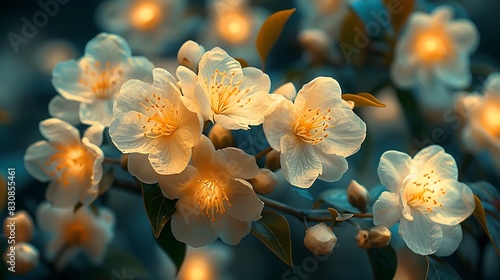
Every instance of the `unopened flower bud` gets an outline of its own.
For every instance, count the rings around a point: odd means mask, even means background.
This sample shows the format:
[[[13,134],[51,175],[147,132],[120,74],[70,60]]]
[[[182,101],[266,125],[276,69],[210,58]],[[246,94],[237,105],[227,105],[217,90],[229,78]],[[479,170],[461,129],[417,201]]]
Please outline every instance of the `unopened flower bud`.
[[[377,248],[379,248],[386,247],[389,243],[391,239],[391,234],[390,230],[386,227],[381,225],[370,228],[368,238],[370,243],[372,247]]]
[[[327,227],[325,223],[321,223],[307,229],[304,240],[305,245],[310,251],[316,255],[325,255],[331,253],[337,241],[337,237],[333,232],[331,228]]]
[[[357,235],[356,234],[355,240],[360,248],[367,249],[371,248],[371,245],[369,241],[369,232],[365,230],[360,230]]]
[[[261,168],[258,174],[253,178],[249,180],[253,187],[255,192],[261,194],[268,194],[272,192],[273,192],[276,187],[278,179],[276,175],[271,171],[269,169]]]
[[[266,168],[267,168],[272,171],[276,171],[277,170],[281,167],[280,162],[280,154],[278,151],[274,150],[272,150],[272,151],[268,153],[266,157],[265,164]]]
[[[208,135],[208,137],[212,142],[214,146],[216,149],[220,149],[233,146],[235,145],[233,136],[231,132],[231,131],[224,129],[223,127],[218,124],[214,124],[210,131]]]
[[[197,72],[199,62],[205,51],[204,47],[193,41],[189,40],[183,44],[179,50],[177,57],[178,63],[183,66],[187,67],[195,72]]]
[[[39,259],[39,252],[34,246],[29,243],[22,242],[18,243],[16,241],[15,250],[11,251],[9,246],[3,257],[7,267],[15,267],[13,272],[18,275],[24,274],[33,270],[37,266]]]
[[[353,179],[347,189],[347,195],[349,203],[353,206],[357,208],[362,212],[366,212],[367,210],[370,198],[369,191],[368,193],[367,189],[354,180]]]
[[[8,219],[6,218],[3,225],[4,235],[5,237],[14,236],[16,241],[17,242],[26,242],[31,240],[33,234],[34,224],[32,218],[26,211],[22,210],[16,213],[15,215]]]

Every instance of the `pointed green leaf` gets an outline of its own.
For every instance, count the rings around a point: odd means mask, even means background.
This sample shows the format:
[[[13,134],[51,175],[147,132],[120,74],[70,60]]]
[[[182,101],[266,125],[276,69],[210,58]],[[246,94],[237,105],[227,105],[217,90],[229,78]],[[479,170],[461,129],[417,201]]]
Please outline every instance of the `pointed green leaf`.
[[[397,255],[395,251],[389,244],[388,246],[381,248],[371,248],[366,250],[368,255],[372,270],[373,275],[373,279],[393,279],[397,269],[398,263],[397,259]]]
[[[285,217],[274,212],[266,210],[262,211],[262,217],[259,221],[253,222],[251,232],[275,254],[283,261],[291,267],[293,267],[292,253],[292,249],[289,225]]]
[[[336,210],[333,208],[328,208],[328,210],[330,213],[332,217],[335,221],[340,222],[345,221],[353,217],[355,215],[351,213],[340,213]]]
[[[262,68],[264,68],[266,60],[272,48],[280,36],[282,31],[285,24],[288,20],[290,16],[295,12],[295,8],[291,9],[279,11],[269,16],[263,24],[258,33],[256,41],[256,47],[262,62]]]
[[[162,231],[160,235],[157,239],[157,241],[162,249],[173,261],[177,268],[177,273],[179,272],[185,258],[186,252],[186,244],[177,240],[172,234],[171,227],[170,223],[167,223],[167,225]]]
[[[431,257],[427,256],[428,267],[426,279],[433,280],[441,280],[456,279],[460,279],[460,277],[450,265],[442,260],[432,256]]]
[[[358,107],[367,106],[385,108],[386,106],[385,104],[380,101],[374,96],[369,93],[347,94],[349,93],[345,94],[342,94],[342,98],[346,101],[351,101],[355,103],[355,107]]]
[[[142,183],[141,185],[144,204],[148,218],[150,222],[153,232],[157,239],[160,235],[162,230],[168,221],[175,212],[175,206],[176,200],[171,200],[164,197],[158,184],[148,184]]]
[[[497,238],[493,239],[488,228],[487,217],[480,199],[479,200],[478,196],[474,195],[475,205],[475,209],[473,213],[473,214],[476,218],[485,232],[493,246],[496,252],[500,255],[500,251],[499,247],[498,240]]]
[[[414,10],[415,4],[415,0],[396,1],[392,0],[383,0],[383,1],[391,15],[391,19],[393,28],[396,33],[399,33],[404,26],[408,18]]]

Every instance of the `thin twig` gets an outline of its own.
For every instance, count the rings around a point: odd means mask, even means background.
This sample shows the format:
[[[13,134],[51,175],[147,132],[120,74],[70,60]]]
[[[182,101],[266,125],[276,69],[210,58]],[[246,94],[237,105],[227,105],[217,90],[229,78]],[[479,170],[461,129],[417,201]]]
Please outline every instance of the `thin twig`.
[[[255,159],[259,159],[264,156],[266,155],[273,150],[271,147],[269,147],[264,150],[258,153],[255,157]]]
[[[118,158],[110,158],[106,157],[105,159],[104,157],[103,163],[113,164],[120,165],[121,165],[121,160]]]

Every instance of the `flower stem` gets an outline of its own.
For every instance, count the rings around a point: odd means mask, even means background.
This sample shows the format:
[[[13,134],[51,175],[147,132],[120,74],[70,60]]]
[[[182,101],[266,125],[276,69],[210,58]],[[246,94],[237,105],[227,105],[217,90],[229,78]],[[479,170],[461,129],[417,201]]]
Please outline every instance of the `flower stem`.
[[[266,155],[273,150],[271,147],[267,147],[266,149],[258,153],[255,157],[256,160],[261,158],[262,157]]]
[[[104,157],[103,163],[112,164],[121,165],[121,162],[119,158],[110,158],[106,157],[105,159]]]

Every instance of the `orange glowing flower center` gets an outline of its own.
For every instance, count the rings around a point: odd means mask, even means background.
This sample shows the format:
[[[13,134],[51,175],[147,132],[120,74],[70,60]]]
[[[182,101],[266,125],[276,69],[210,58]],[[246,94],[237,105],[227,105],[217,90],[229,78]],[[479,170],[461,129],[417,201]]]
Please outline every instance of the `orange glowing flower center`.
[[[500,139],[500,100],[486,100],[484,106],[480,112],[480,121],[482,126],[486,132],[495,138]]]
[[[331,111],[331,109],[321,112],[319,108],[315,110],[308,108],[306,112],[299,116],[295,124],[294,129],[294,133],[303,141],[310,144],[315,145],[319,143],[329,136],[326,130],[330,127],[334,127],[328,122],[332,119],[328,115]]]
[[[234,11],[228,11],[219,16],[216,23],[218,32],[222,38],[230,43],[237,44],[246,41],[250,34],[251,28],[251,23],[248,15],[242,12],[236,10]]]
[[[245,99],[243,103],[241,99],[249,92],[249,88],[242,94],[240,87],[242,80],[235,82],[234,78],[236,74],[232,71],[229,75],[216,69],[214,74],[211,75],[210,83],[206,82],[209,88],[209,98],[211,101],[211,108],[215,114],[220,114],[230,108],[230,104],[234,103],[241,107],[242,107],[252,100],[250,98]]]
[[[443,59],[453,51],[452,46],[449,40],[444,32],[436,31],[433,31],[421,34],[417,39],[416,44],[416,51],[419,57],[424,61],[430,62],[433,61],[438,61]]]
[[[151,29],[157,26],[160,22],[162,18],[162,10],[160,6],[156,3],[152,1],[141,1],[133,6],[131,10],[130,16],[132,25],[137,28],[142,30],[146,30]]]
[[[75,178],[80,182],[85,179],[89,179],[92,172],[93,161],[92,155],[84,150],[82,146],[74,146],[70,147],[60,145],[56,147],[57,152],[53,155],[52,155],[46,165],[53,165],[54,170],[48,175],[57,177],[57,180],[65,185],[69,185],[69,178]]]
[[[89,236],[89,234],[86,228],[81,222],[77,221],[75,221],[66,226],[65,233],[65,241],[70,245],[74,246],[83,244],[84,242],[88,240]]]
[[[442,196],[446,194],[446,190],[442,187],[441,180],[436,177],[433,169],[428,173],[426,173],[420,176],[420,178],[417,176],[408,176],[405,180],[403,193],[406,198],[408,205],[421,211],[433,212],[433,207],[441,207],[444,205],[438,201]]]
[[[178,122],[179,116],[179,111],[175,104],[171,102],[165,98],[162,98],[155,93],[153,95],[153,99],[146,97],[145,99],[146,103],[139,102],[151,115],[146,119],[146,123],[142,127],[144,130],[144,136],[152,138],[155,138],[163,136],[167,136],[171,134],[176,130]],[[143,115],[137,114],[138,118],[141,120],[143,117]]]
[[[199,186],[194,195],[197,201],[200,208],[200,213],[207,215],[211,220],[212,222],[216,222],[216,216],[220,217],[220,216],[226,212],[225,208],[225,204],[230,207],[231,207],[226,193],[224,187],[220,186],[217,181],[207,180],[203,181],[198,179]]]
[[[123,73],[120,67],[112,67],[111,62],[106,62],[103,67],[101,61],[97,61],[92,65],[87,63],[84,67],[84,77],[80,79],[79,83],[88,88],[94,93],[97,99],[106,99],[110,98],[115,95],[118,91],[124,80]]]

